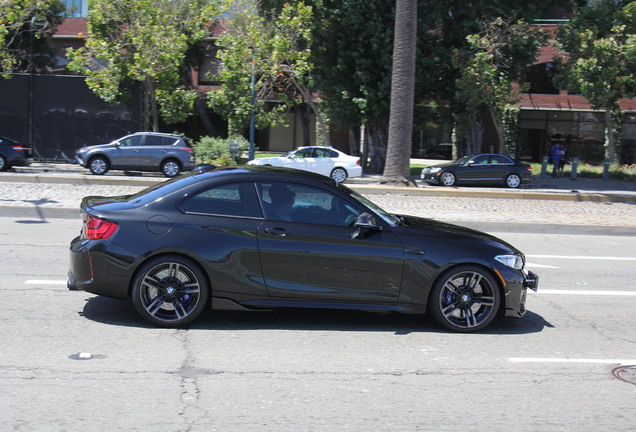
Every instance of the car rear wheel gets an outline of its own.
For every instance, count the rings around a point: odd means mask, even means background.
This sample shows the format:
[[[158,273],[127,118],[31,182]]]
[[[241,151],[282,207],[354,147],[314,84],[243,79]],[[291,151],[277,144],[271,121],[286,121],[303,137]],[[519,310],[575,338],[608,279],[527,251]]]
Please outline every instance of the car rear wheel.
[[[440,183],[445,186],[452,186],[456,183],[456,179],[455,175],[451,172],[443,172],[440,178]]]
[[[508,175],[505,182],[507,187],[513,188],[517,188],[519,187],[521,183],[521,179],[519,175],[513,173],[513,174]]]
[[[347,171],[343,168],[337,167],[339,168],[334,168],[331,173],[330,177],[337,182],[340,183],[344,182],[347,179],[348,175]]]
[[[177,176],[180,172],[181,171],[181,167],[179,163],[177,161],[173,160],[168,160],[163,162],[161,166],[161,170],[164,176],[167,177],[173,177]]]
[[[177,256],[161,256],[146,263],[139,270],[133,282],[132,299],[135,308],[141,317],[157,326],[164,327],[178,327],[186,325],[193,321],[201,314],[207,303],[209,289],[205,276],[198,266],[188,259]]]
[[[4,156],[0,155],[0,171],[7,171],[10,167],[8,163],[8,162]]]
[[[100,156],[98,156],[91,159],[89,163],[89,168],[91,172],[96,175],[102,175],[108,172],[109,168],[109,164],[107,160]]]
[[[497,284],[493,277],[485,270],[477,266],[467,265],[454,268],[442,275],[435,283],[429,299],[429,311],[436,322],[447,329],[459,332],[473,332],[484,328],[494,319],[499,309],[501,295]]]

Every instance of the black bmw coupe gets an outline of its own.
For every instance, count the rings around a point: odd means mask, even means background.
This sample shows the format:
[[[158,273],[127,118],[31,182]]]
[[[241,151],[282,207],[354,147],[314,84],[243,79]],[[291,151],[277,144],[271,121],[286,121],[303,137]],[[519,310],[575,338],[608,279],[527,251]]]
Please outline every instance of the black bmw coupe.
[[[429,313],[443,328],[466,333],[483,329],[498,316],[524,316],[527,288],[537,290],[537,275],[524,269],[525,256],[512,246],[488,234],[430,219],[390,214],[352,190],[324,176],[296,170],[270,167],[249,166],[224,168],[184,175],[129,196],[84,198],[81,205],[84,229],[70,244],[69,289],[122,299],[131,299],[137,312],[146,320],[160,327],[183,327],[197,318],[206,307],[229,310],[259,310],[290,307],[362,310],[380,312]]]

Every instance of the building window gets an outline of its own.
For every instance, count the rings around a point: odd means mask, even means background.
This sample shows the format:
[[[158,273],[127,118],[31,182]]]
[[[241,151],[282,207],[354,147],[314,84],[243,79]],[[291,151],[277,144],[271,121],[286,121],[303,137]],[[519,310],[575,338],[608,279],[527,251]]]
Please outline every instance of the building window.
[[[62,0],[66,8],[66,16],[76,18],[84,18],[88,16],[88,0]]]
[[[552,62],[543,63],[532,66],[526,74],[525,80],[529,85],[528,93],[541,94],[559,94],[559,90],[554,86],[553,81],[556,71],[556,66]]]

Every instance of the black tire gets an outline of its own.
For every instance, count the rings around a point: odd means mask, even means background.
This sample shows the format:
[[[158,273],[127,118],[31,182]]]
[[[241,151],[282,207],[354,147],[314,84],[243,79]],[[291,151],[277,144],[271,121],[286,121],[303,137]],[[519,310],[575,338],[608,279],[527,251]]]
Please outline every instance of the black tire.
[[[171,178],[177,176],[181,171],[181,166],[179,162],[173,159],[165,160],[161,165],[161,171],[165,177]]]
[[[330,177],[337,182],[340,183],[344,182],[347,179],[348,175],[347,171],[343,168],[339,167],[335,167],[331,172]]]
[[[436,281],[431,292],[428,305],[429,312],[438,324],[447,329],[457,332],[472,332],[480,330],[488,326],[497,315],[501,300],[501,294],[498,284],[490,273],[481,267],[470,265],[463,265],[451,269],[440,276]]]
[[[93,175],[103,175],[107,173],[110,169],[110,165],[108,161],[105,157],[100,156],[96,156],[91,158],[88,165],[89,169]]]
[[[454,186],[456,182],[456,178],[454,174],[454,173],[448,171],[441,173],[440,179],[440,183],[441,185],[451,187],[449,186]]]
[[[9,163],[3,155],[0,155],[0,171],[7,171],[10,167]]]
[[[160,256],[147,262],[140,267],[133,281],[132,292],[132,300],[135,308],[139,315],[147,321],[157,326],[170,328],[188,325],[200,316],[206,306],[209,294],[209,287],[205,275],[195,263],[186,258],[178,256]]]
[[[505,181],[505,185],[510,188],[518,188],[521,184],[521,177],[517,174],[516,173],[512,173],[507,176]]]

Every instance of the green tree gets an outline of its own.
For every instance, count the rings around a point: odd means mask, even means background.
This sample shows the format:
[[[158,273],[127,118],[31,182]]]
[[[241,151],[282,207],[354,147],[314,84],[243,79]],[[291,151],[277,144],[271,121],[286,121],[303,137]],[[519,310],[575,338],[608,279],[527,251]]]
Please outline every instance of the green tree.
[[[324,138],[328,140],[326,124],[311,92],[311,73],[313,66],[310,60],[311,52],[311,28],[312,8],[301,2],[294,4],[284,4],[277,12],[260,10],[257,2],[238,2],[226,24],[227,30],[217,41],[218,51],[217,56],[222,62],[223,66],[220,77],[223,82],[222,90],[209,93],[210,106],[228,119],[230,135],[239,133],[247,124],[253,112],[257,113],[255,118],[258,128],[284,123],[285,113],[304,103],[314,112]],[[308,134],[306,133],[306,144],[308,144]],[[272,104],[272,99],[278,103]]]
[[[153,130],[158,130],[160,114],[167,123],[182,121],[190,115],[197,95],[190,82],[184,81],[187,54],[193,45],[200,44],[209,34],[210,26],[223,10],[225,3],[221,0],[129,0],[125,1],[93,0],[89,12],[87,46],[74,51],[69,49],[70,69],[87,75],[87,84],[97,95],[106,101],[114,103],[127,95],[128,84],[133,81],[141,83],[144,89],[146,110],[150,115]]]
[[[49,37],[55,33],[57,26],[63,22],[64,4],[58,0],[0,0],[0,73],[4,78],[8,78],[10,73],[17,72],[31,72],[42,69],[52,63],[53,54],[47,42]]]
[[[636,2],[630,1],[603,0],[589,7],[580,9],[573,19],[567,24],[559,29],[558,40],[565,55],[563,81],[569,90],[582,92],[595,109],[602,109],[605,114],[605,156],[613,163],[617,158],[617,146],[615,140],[615,125],[613,113],[620,112],[619,100],[625,97],[633,96],[636,86]]]
[[[541,46],[547,43],[548,35],[543,30],[533,27],[523,21],[511,22],[499,18],[483,24],[481,33],[467,36],[468,45],[467,49],[457,51],[457,69],[461,71],[456,83],[455,103],[463,109],[456,111],[456,115],[458,132],[462,139],[458,143],[458,156],[480,152],[482,148],[482,134],[485,122],[490,122],[497,132],[498,142],[492,143],[495,151],[501,151],[505,146],[504,113],[519,100],[519,88],[512,85],[521,81],[522,72],[535,60]]]
[[[383,181],[395,184],[409,184],[411,140],[413,128],[417,29],[417,0],[396,0],[396,6],[393,55],[388,142],[388,148]]]

